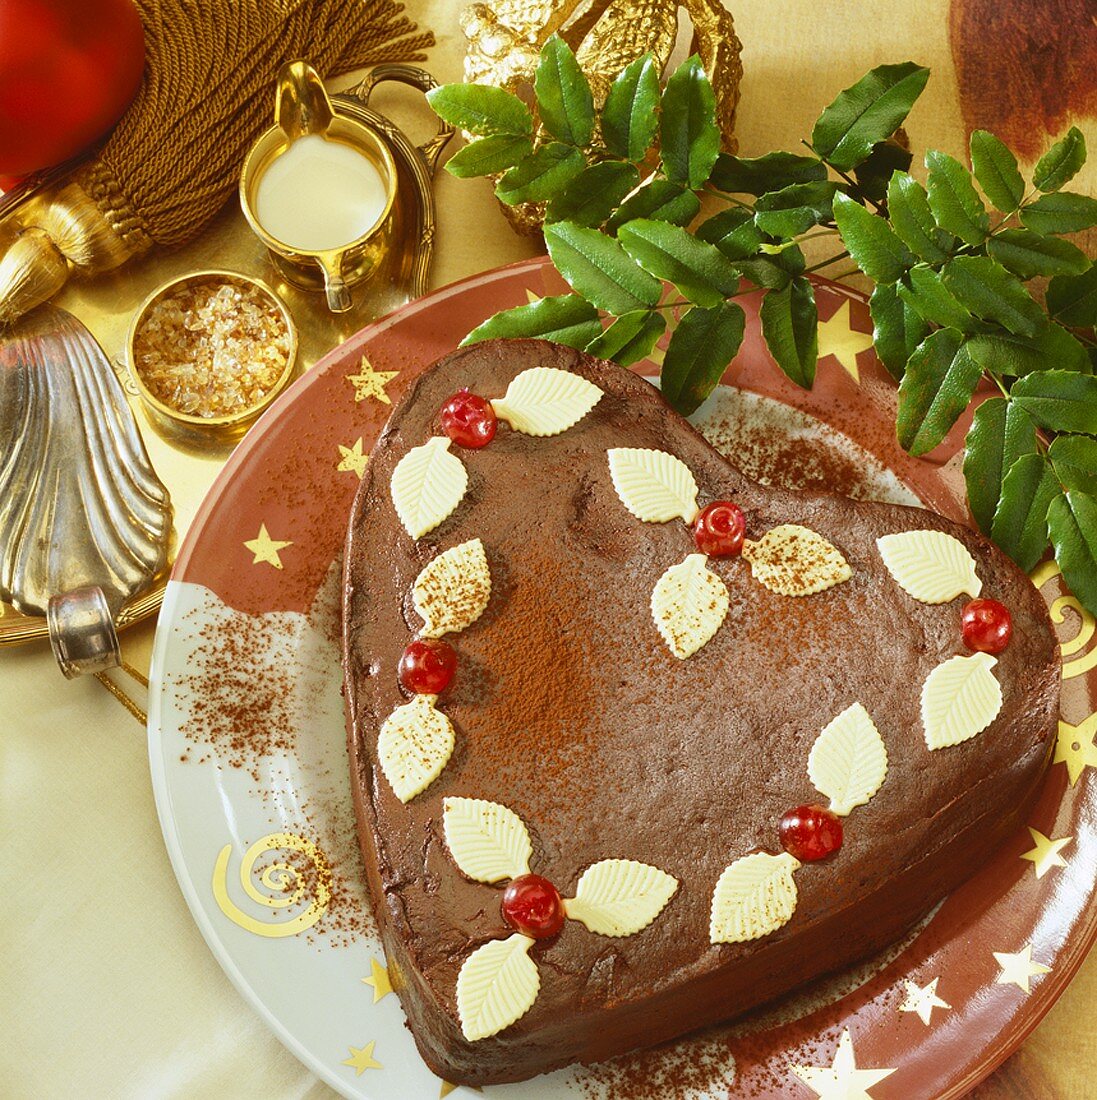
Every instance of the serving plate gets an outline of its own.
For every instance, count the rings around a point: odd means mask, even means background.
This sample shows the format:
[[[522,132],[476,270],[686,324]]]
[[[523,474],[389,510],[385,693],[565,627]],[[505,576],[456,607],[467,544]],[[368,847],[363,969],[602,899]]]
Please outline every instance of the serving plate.
[[[345,759],[338,644],[339,563],[349,508],[373,444],[395,401],[421,371],[494,311],[563,290],[553,267],[541,258],[476,276],[408,305],[350,338],[279,399],[232,456],[190,526],[166,589],[152,663],[148,745],[157,804],[168,849],[184,894],[206,940],[231,979],[292,1051],[323,1079],[347,1097],[432,1099],[454,1091],[423,1065],[407,1030],[365,901]],[[1033,576],[1060,627],[1064,667],[1062,715],[1054,761],[1027,827],[900,945],[743,1021],[658,1050],[488,1090],[509,1100],[576,1098],[869,1096],[877,1100],[962,1096],[1018,1046],[1067,984],[1097,934],[1092,868],[1097,860],[1097,646],[1093,619],[1063,590],[1054,563],[1044,563]],[[746,297],[747,339],[717,391],[693,418],[704,433],[749,473],[785,482],[926,505],[962,521],[966,514],[958,456],[964,422],[928,457],[912,460],[894,439],[895,387],[871,352],[871,323],[863,300],[846,288],[819,280],[820,361],[818,382],[810,393],[792,386],[773,365],[759,335],[756,301]]]

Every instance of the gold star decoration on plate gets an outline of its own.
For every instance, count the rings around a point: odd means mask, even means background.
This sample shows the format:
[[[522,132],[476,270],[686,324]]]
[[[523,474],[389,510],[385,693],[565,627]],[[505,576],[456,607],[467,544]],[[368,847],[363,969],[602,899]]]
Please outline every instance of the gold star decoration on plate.
[[[1032,961],[1032,944],[1028,943],[1020,952],[1012,953],[993,952],[994,958],[1002,969],[996,980],[996,984],[1015,984],[1025,993],[1030,993],[1030,979],[1034,976],[1049,973],[1051,968]]]
[[[342,1061],[342,1065],[351,1066],[356,1072],[356,1076],[360,1076],[366,1069],[383,1068],[381,1064],[373,1058],[373,1052],[375,1045],[375,1041],[371,1041],[362,1048],[349,1047],[351,1057]]]
[[[355,402],[359,403],[372,397],[387,405],[391,404],[391,400],[384,388],[397,376],[397,371],[375,371],[367,357],[363,356],[360,363],[360,373],[352,375],[345,376],[347,381],[351,382],[355,390]]]
[[[363,452],[363,438],[359,437],[350,447],[339,444],[340,460],[336,466],[338,472],[355,472],[360,480],[363,477],[370,457]]]
[[[792,1065],[792,1072],[822,1100],[874,1100],[867,1090],[895,1072],[895,1068],[878,1068],[866,1069],[857,1067],[851,1035],[847,1027],[843,1032],[838,1044],[832,1064],[828,1067]]]
[[[947,1010],[951,1009],[951,1005],[941,999],[936,992],[939,978],[935,978],[924,987],[920,987],[917,983],[907,980],[904,983],[907,995],[905,1001],[900,1007],[900,1011],[915,1013],[920,1017],[925,1025],[930,1026],[932,1013],[935,1008]]]
[[[857,355],[874,347],[872,335],[853,328],[851,321],[851,301],[846,297],[833,315],[826,321],[820,320],[818,324],[818,358],[821,359],[828,355],[833,355],[851,376],[859,385],[859,370],[857,362]]]
[[[1050,838],[1030,826],[1028,830],[1035,846],[1020,857],[1033,863],[1037,880],[1042,878],[1044,874],[1055,867],[1066,867],[1066,860],[1058,853],[1074,839],[1070,836],[1054,839]]]
[[[1071,787],[1075,785],[1086,767],[1097,767],[1097,746],[1093,743],[1097,732],[1097,711],[1076,727],[1060,719],[1058,726],[1058,735],[1053,763],[1066,763]]]
[[[439,1096],[439,1100],[443,1100],[458,1088],[465,1088],[478,1093],[483,1091],[479,1086],[466,1086],[458,1085],[448,1081],[442,1080]]]
[[[269,536],[265,523],[260,526],[258,535],[253,539],[244,541],[244,546],[254,555],[252,564],[267,563],[278,569],[283,569],[283,564],[280,558],[280,551],[292,545],[292,541],[275,540]]]
[[[372,987],[373,991],[373,1003],[377,1003],[393,991],[387,968],[375,959],[371,959],[371,976],[362,978],[362,983]]]

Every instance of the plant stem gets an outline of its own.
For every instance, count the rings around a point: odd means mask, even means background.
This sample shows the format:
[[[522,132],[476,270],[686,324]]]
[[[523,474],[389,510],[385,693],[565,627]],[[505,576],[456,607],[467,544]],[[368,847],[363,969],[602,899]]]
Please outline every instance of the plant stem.
[[[885,216],[883,206],[865,194],[864,194],[856,180],[842,170],[837,168],[823,157],[820,156],[821,161],[850,185],[857,194],[864,198],[865,202],[871,205],[878,215]],[[807,140],[801,139],[802,144],[818,157],[819,155]]]
[[[1009,400],[1010,396],[1008,391],[1000,380],[997,375],[987,372],[987,376],[992,380],[1006,399]]]
[[[744,202],[714,188],[709,186],[702,187],[704,193],[745,209],[750,210],[753,214],[754,208],[751,204]]]
[[[848,251],[843,251],[825,260],[806,268],[804,274],[812,272],[827,266],[840,260],[846,258],[850,255]]]
[[[839,232],[835,226],[831,228],[823,228],[818,231],[814,231],[802,236],[796,238],[796,243],[799,243],[828,236],[834,235]]]

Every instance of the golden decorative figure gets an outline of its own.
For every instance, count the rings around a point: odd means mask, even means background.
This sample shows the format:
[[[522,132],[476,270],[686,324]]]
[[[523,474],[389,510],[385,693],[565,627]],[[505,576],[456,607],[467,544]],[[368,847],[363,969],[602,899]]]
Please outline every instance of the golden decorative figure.
[[[572,47],[600,105],[613,78],[634,59],[650,51],[664,73],[677,39],[679,8],[685,8],[693,27],[691,51],[697,53],[713,85],[724,149],[735,153],[734,123],[742,71],[740,56],[741,44],[735,33],[732,16],[718,0],[596,0],[589,6],[578,0],[495,0],[494,4],[474,3],[462,12],[461,27],[469,43],[465,61],[465,80],[493,85],[518,93],[531,86],[543,43],[556,32]],[[543,214],[543,205],[530,203],[503,207],[515,230],[527,234],[539,231]]]
[[[278,569],[283,569],[283,564],[280,558],[280,551],[292,545],[292,541],[275,540],[269,535],[265,523],[262,523],[256,538],[244,541],[243,545],[254,555],[252,564],[267,563]]]
[[[355,388],[355,402],[358,403],[372,397],[387,405],[391,404],[391,400],[384,388],[397,376],[397,371],[376,371],[364,355],[361,361],[359,374],[344,376]]]
[[[387,968],[374,958],[371,962],[371,976],[362,978],[362,983],[372,987],[373,991],[373,1003],[377,1003],[394,990],[392,986]]]
[[[371,1041],[362,1048],[349,1047],[350,1055],[348,1059],[343,1060],[342,1065],[349,1066],[355,1070],[356,1076],[360,1076],[365,1070],[374,1068],[378,1069],[383,1068],[382,1064],[372,1057],[376,1041]]]

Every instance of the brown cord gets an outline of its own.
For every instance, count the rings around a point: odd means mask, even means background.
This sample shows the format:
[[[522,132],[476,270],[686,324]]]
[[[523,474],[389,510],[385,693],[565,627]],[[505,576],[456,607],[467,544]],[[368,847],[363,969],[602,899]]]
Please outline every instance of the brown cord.
[[[105,673],[101,672],[94,674],[96,678],[121,705],[143,726],[147,724],[147,714],[118,686]],[[143,679],[138,672],[136,678]],[[128,666],[124,666],[127,671],[131,671]]]
[[[388,59],[420,60],[434,36],[418,31],[395,0],[137,0],[146,33],[146,75],[137,97],[96,159],[78,172],[78,181],[100,208],[110,225],[138,253],[154,245],[175,246],[193,239],[226,202],[237,185],[241,164],[251,143],[273,119],[273,97],[277,73],[284,63],[300,58],[309,61],[325,78]]]

